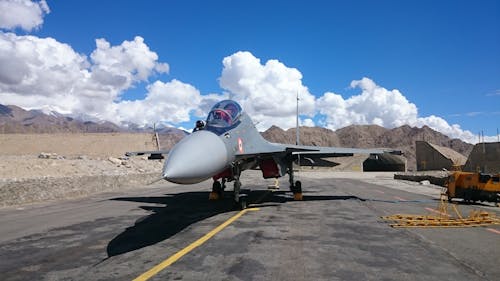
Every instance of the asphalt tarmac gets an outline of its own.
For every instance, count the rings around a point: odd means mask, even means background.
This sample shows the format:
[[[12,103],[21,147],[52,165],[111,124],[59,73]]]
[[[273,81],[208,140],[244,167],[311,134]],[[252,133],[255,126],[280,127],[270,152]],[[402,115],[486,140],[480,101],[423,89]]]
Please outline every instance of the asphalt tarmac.
[[[76,200],[0,209],[0,280],[132,280],[147,272],[151,273],[151,280],[497,280],[500,275],[500,225],[483,227],[455,228],[391,228],[380,216],[402,213],[427,214],[437,208],[439,190],[384,178],[371,178],[365,174],[353,174],[359,179],[334,177],[330,174],[300,173],[304,194],[304,201],[294,201],[283,177],[281,190],[272,192],[266,186],[274,181],[261,179],[255,172],[243,172],[243,183],[252,208],[247,212],[234,211],[229,187],[224,199],[216,202],[207,200],[211,182],[188,186],[180,186],[167,183],[116,193],[107,193]],[[500,216],[499,208],[480,205],[459,205],[462,214],[474,209],[485,209]],[[214,233],[214,229],[224,223],[228,224]],[[156,266],[156,272],[149,271]]]

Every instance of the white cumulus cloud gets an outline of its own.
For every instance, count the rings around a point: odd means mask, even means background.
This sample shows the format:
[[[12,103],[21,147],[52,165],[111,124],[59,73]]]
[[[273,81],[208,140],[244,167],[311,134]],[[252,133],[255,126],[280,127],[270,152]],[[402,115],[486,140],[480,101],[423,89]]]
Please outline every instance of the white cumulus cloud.
[[[221,77],[219,79],[221,88],[229,92],[231,97],[241,103],[242,107],[250,114],[259,129],[266,129],[273,125],[277,125],[283,128],[295,127],[296,103],[296,97],[298,92],[300,99],[300,113],[311,116],[315,114],[315,98],[309,91],[307,87],[302,84],[302,75],[297,69],[288,67],[282,63],[276,60],[269,60],[264,64],[250,52],[238,52],[223,59],[223,68]]]
[[[75,52],[71,47],[52,38],[41,38],[34,36],[19,36],[15,34],[0,32],[0,103],[17,105],[29,109],[44,109],[53,110],[63,113],[116,121],[140,121],[145,124],[162,118],[171,122],[179,122],[188,119],[187,107],[194,111],[193,103],[201,102],[200,93],[194,87],[176,80],[166,83],[158,81],[148,86],[146,99],[136,102],[121,101],[121,96],[125,90],[130,89],[136,82],[145,81],[154,74],[168,72],[168,64],[158,62],[158,55],[150,50],[141,37],[136,37],[131,41],[125,41],[116,46],[112,46],[104,39],[96,39],[96,49],[88,56]],[[171,113],[160,113],[161,110],[167,110]],[[138,109],[148,109],[141,113]]]
[[[213,94],[203,95],[193,86],[175,79],[168,82],[156,81],[146,86],[144,98],[132,101],[122,100],[123,93],[133,87],[139,82],[147,82],[155,74],[169,72],[169,65],[158,61],[158,55],[149,49],[143,38],[138,36],[130,41],[123,41],[120,45],[112,46],[106,39],[96,39],[96,48],[89,56],[75,52],[71,47],[52,38],[41,38],[34,36],[19,36],[13,33],[0,33],[0,103],[17,105],[27,109],[41,109],[47,112],[52,111],[95,120],[108,120],[119,124],[131,122],[141,125],[149,125],[160,122],[173,125],[191,120],[192,115],[204,118],[215,102],[228,97],[227,95]]]
[[[315,123],[312,119],[308,118],[301,120],[300,121],[300,126],[314,127],[316,126]]]
[[[90,55],[93,63],[92,72],[98,72],[103,75],[96,75],[99,82],[119,85],[123,84],[124,87],[129,87],[131,82],[138,81],[145,81],[151,75],[153,71],[164,72],[168,72],[169,68],[168,64],[162,63],[158,63],[158,55],[154,52],[150,51],[149,47],[145,43],[142,37],[136,36],[133,41],[125,41],[120,45],[116,46],[112,46],[104,39],[97,39],[96,42],[97,49]]]
[[[123,101],[111,104],[106,116],[103,119],[111,120],[117,123],[124,122],[132,122],[138,124],[150,124],[160,122],[171,124],[185,122],[190,120],[190,114],[198,108],[203,99],[199,91],[193,86],[174,79],[166,83],[157,81],[147,87],[148,92],[146,98],[142,100],[130,101]]]
[[[285,129],[295,127],[296,101],[297,92],[300,98],[301,125],[312,126],[319,123],[331,129],[336,129],[353,124],[375,124],[390,128],[407,124],[411,126],[428,126],[449,136],[474,143],[478,140],[470,131],[464,130],[457,124],[449,124],[445,119],[433,115],[425,117],[419,116],[417,106],[411,102],[397,89],[389,90],[366,78],[352,81],[351,86],[361,92],[346,99],[337,93],[328,92],[316,99],[303,84],[301,72],[274,59],[263,63],[250,52],[238,52],[224,58],[222,73],[219,79],[223,94],[214,93],[202,95],[196,87],[175,79],[168,82],[156,81],[150,83],[149,79],[157,74],[168,73],[170,65],[159,61],[158,55],[149,48],[142,37],[137,36],[132,40],[113,46],[105,39],[96,39],[96,49],[88,55],[77,53],[70,45],[59,42],[52,38],[41,38],[34,36],[0,32],[0,103],[17,105],[29,109],[53,110],[62,113],[115,122],[131,122],[143,125],[161,122],[176,126],[195,117],[204,118],[213,104],[223,99],[230,98],[237,100],[257,124],[258,129],[264,130],[275,124]],[[144,98],[131,101],[122,99],[122,94],[141,82],[147,83]],[[487,141],[495,137],[486,137]],[[318,122],[318,117],[324,118]]]
[[[43,23],[43,17],[50,12],[50,10],[45,0],[38,1],[22,0],[0,0],[0,28],[10,30],[17,28],[21,28],[27,31],[31,31],[32,29],[40,27]]]
[[[445,119],[433,115],[425,117],[419,117],[417,106],[410,102],[398,89],[389,90],[378,85],[372,80],[366,77],[359,80],[355,80],[351,82],[351,87],[360,89],[361,93],[345,99],[340,95],[335,93],[327,92],[316,101],[316,106],[320,114],[325,116],[324,125],[329,128],[335,130],[353,124],[374,124],[388,128],[392,128],[407,124],[407,125],[421,127],[425,125],[450,137],[454,138],[458,138],[471,143],[477,142],[476,136],[468,130],[464,130],[457,124],[450,125]],[[491,136],[486,139],[493,139]]]
[[[51,38],[40,38],[33,36],[18,36],[12,33],[0,33],[0,101],[4,104],[13,104],[29,108],[36,108],[42,105],[52,105],[61,112],[71,112],[78,102],[75,97],[75,89],[82,88],[91,76],[88,69],[89,63],[84,55],[76,53],[69,45],[61,43]]]
[[[409,102],[403,94],[397,90],[388,90],[375,84],[371,79],[367,78],[350,82],[352,88],[359,88],[362,90],[361,94],[345,99],[340,95],[334,93],[328,92],[318,99],[316,105],[320,113],[326,116],[326,126],[331,129],[338,129],[353,124],[374,124],[385,127],[395,127],[407,124],[415,123],[417,116],[417,108],[414,104]]]

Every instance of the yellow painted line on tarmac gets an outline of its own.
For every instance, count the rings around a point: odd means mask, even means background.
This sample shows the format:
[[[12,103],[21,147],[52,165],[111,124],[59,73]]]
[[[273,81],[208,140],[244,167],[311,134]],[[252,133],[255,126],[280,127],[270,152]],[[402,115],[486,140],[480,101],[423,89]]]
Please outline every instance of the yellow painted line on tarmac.
[[[219,232],[235,221],[249,211],[258,211],[260,208],[250,208],[243,210],[238,213],[202,237],[191,244],[152,268],[134,279],[134,281],[144,281],[149,279],[157,274],[161,271],[175,262],[191,251],[203,244]]]

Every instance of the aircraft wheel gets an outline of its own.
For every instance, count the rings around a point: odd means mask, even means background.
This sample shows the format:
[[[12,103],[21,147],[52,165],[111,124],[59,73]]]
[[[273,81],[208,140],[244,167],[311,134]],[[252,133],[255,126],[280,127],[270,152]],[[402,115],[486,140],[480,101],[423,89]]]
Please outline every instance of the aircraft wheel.
[[[295,192],[293,193],[302,193],[301,185],[301,181],[296,181],[295,184]]]
[[[223,189],[222,185],[219,181],[215,181],[213,184],[212,191],[217,193],[222,194]]]
[[[220,197],[218,193],[211,191],[213,192],[210,192],[209,196],[209,200],[211,200],[211,201],[220,199]]]
[[[218,181],[214,181],[213,183],[212,190],[215,192],[222,189],[222,186],[220,182]]]
[[[214,181],[213,183],[212,190],[210,198],[210,200],[216,200],[222,198],[223,192],[221,191],[223,191],[221,183],[218,181]]]
[[[290,191],[295,194],[296,193],[301,193],[302,191],[301,187],[301,183],[300,181],[296,181],[294,185],[292,186],[290,186]]]
[[[248,206],[248,204],[246,198],[242,198],[244,199],[240,199],[240,209],[243,210],[247,208]]]
[[[293,190],[294,200],[297,201],[302,201],[303,199],[301,184],[301,182],[300,181],[296,181]]]
[[[243,210],[249,207],[248,206],[247,195],[243,194],[244,195],[240,195],[238,201],[235,201],[235,205],[237,209],[242,210]]]
[[[294,193],[294,201],[301,201],[303,200],[303,196],[302,193]]]

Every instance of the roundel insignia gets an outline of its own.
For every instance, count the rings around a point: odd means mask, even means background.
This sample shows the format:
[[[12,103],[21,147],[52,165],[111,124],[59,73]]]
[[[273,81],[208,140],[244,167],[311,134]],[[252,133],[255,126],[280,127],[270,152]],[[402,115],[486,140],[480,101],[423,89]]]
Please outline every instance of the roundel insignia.
[[[238,138],[238,149],[240,153],[243,153],[244,149],[243,151],[243,142],[241,138]]]

